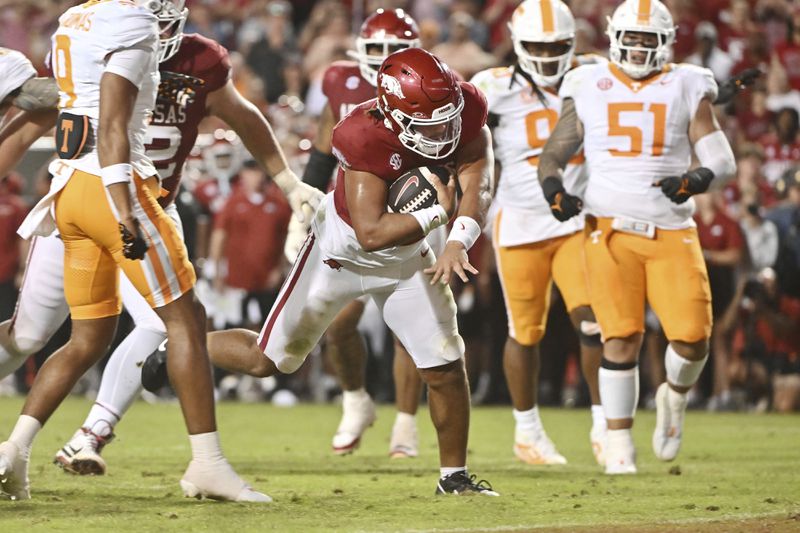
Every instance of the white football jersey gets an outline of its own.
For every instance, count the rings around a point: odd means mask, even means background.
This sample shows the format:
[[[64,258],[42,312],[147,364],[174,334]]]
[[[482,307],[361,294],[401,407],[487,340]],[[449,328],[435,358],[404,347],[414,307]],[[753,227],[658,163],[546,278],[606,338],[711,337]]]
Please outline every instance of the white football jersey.
[[[152,58],[142,75],[133,115],[129,125],[129,136],[131,147],[131,163],[140,175],[149,176],[158,174],[149,159],[145,156],[144,135],[154,106],[160,78],[157,59],[158,41],[158,26],[156,17],[148,10],[129,0],[92,0],[67,10],[59,19],[59,27],[52,37],[51,66],[59,87],[59,109],[73,114],[88,116],[96,134],[98,129],[101,78],[105,70],[109,54],[133,47],[152,52]],[[84,171],[99,174],[100,168],[95,150],[79,159],[62,162]]]
[[[562,223],[553,217],[538,180],[537,170],[539,155],[557,122],[561,107],[561,97],[543,88],[538,93],[524,77],[514,73],[514,67],[503,67],[485,70],[476,74],[472,81],[487,97],[489,113],[497,117],[497,123],[493,130],[495,156],[502,168],[493,207],[501,211],[500,224],[496,231],[500,246],[510,246],[540,241],[576,232],[583,228],[583,217],[577,217]],[[573,157],[564,173],[565,189],[581,197],[586,184],[582,152]]]
[[[706,97],[713,102],[717,94],[717,87],[711,70],[687,64],[669,64],[661,74],[644,81],[631,79],[612,63],[582,66],[566,74],[560,90],[561,98],[573,98],[584,132],[584,151],[589,173],[588,183],[584,198],[585,212],[602,217],[620,217],[650,222],[663,229],[679,229],[693,226],[694,200],[690,200],[681,205],[674,204],[653,183],[662,178],[682,175],[690,168],[692,151],[687,130],[701,100]]]

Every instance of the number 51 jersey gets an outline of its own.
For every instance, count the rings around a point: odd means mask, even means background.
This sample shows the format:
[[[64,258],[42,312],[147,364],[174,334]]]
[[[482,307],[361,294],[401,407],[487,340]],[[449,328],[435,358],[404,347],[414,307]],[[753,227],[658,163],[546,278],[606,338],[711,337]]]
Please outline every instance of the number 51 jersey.
[[[583,199],[586,212],[599,217],[620,217],[653,223],[660,229],[680,229],[693,226],[694,200],[678,205],[669,200],[654,183],[661,178],[682,175],[690,168],[692,149],[688,134],[689,126],[702,99],[707,98],[713,102],[717,94],[717,86],[710,70],[692,65],[674,64],[666,66],[662,72],[646,80],[636,80],[629,77],[613,63],[581,66],[567,73],[560,89],[561,98],[572,98],[584,131],[584,151],[589,173],[588,185]]]

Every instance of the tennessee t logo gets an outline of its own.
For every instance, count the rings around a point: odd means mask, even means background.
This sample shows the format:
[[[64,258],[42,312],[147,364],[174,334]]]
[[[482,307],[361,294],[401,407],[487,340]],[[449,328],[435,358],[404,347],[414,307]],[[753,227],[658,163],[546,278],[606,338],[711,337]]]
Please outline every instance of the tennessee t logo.
[[[61,151],[66,153],[68,150],[68,139],[70,134],[73,130],[74,126],[73,120],[66,119],[61,121],[60,122],[60,126],[63,133],[63,139],[61,149]]]
[[[602,234],[602,230],[595,230],[590,233],[590,237],[592,240],[592,244],[599,244],[599,239]]]

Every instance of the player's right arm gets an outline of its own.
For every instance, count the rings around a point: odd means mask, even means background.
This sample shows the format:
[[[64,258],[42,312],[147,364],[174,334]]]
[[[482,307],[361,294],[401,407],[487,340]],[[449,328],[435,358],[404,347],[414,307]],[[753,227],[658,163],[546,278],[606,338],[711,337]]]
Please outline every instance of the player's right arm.
[[[563,185],[563,172],[572,156],[577,152],[583,141],[583,126],[579,118],[572,98],[565,98],[562,103],[561,113],[554,129],[544,146],[539,158],[538,171],[538,177],[545,197],[548,201],[554,217],[561,221],[566,221],[581,212],[582,202],[578,197],[568,194]]]
[[[388,189],[386,182],[372,173],[345,169],[346,200],[353,228],[360,245],[365,251],[370,252],[415,242],[423,238],[433,229],[447,223],[455,209],[455,180],[450,180],[446,186],[433,174],[430,179],[437,191],[438,204],[409,214],[388,213],[386,209]]]
[[[302,181],[324,192],[327,191],[333,172],[337,164],[337,159],[332,154],[331,138],[336,121],[329,102],[323,109],[313,147],[302,177]]]

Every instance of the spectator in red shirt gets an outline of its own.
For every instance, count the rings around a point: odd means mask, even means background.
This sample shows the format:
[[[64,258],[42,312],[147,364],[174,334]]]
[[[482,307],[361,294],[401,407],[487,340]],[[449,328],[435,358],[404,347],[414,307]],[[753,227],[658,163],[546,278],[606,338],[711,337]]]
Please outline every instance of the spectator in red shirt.
[[[772,56],[771,68],[778,69],[782,69],[791,89],[800,90],[800,10],[797,10],[791,19],[787,23],[787,38],[785,42],[776,46]]]
[[[255,323],[260,323],[273,304],[283,277],[283,250],[288,226],[291,216],[291,208],[279,189],[266,175],[255,161],[251,160],[244,163],[239,176],[240,185],[229,198],[215,218],[210,247],[210,259],[216,288],[230,287],[243,291],[242,316],[246,322],[251,300],[257,303],[261,316],[252,318]]]
[[[735,113],[738,145],[744,142],[753,143],[757,141],[768,133],[774,116],[767,106],[767,93],[761,88],[754,88],[748,99],[745,94],[735,100],[736,115]]]
[[[723,193],[726,204],[726,211],[737,219],[743,214],[740,207],[754,203],[763,208],[772,208],[777,202],[777,192],[767,181],[761,171],[763,165],[765,161],[765,155],[763,149],[757,144],[745,143],[738,149],[737,170],[736,179],[729,182],[725,187]]]
[[[15,233],[27,213],[27,207],[20,197],[18,180],[11,175],[0,179],[0,321],[10,318],[14,310],[23,264],[21,260],[23,247],[25,242]]]
[[[800,158],[800,140],[797,135],[800,130],[800,117],[797,110],[790,108],[782,108],[776,115],[774,123],[775,131],[762,137],[760,143],[764,149],[766,160],[762,170],[769,182],[774,185],[788,169],[796,165]]]

